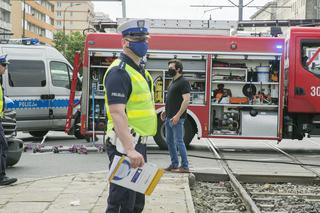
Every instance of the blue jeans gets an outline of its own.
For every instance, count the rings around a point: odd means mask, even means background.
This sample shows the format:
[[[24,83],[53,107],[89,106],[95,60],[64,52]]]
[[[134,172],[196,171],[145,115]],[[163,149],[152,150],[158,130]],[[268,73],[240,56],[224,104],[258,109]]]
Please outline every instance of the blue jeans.
[[[166,141],[171,159],[171,164],[172,166],[177,168],[179,167],[179,163],[177,150],[177,148],[179,152],[181,157],[181,167],[185,168],[185,169],[189,168],[189,164],[187,158],[187,154],[186,147],[184,141],[184,124],[185,120],[184,118],[180,118],[180,119],[176,125],[173,125],[172,121],[168,118],[166,118],[165,125]]]

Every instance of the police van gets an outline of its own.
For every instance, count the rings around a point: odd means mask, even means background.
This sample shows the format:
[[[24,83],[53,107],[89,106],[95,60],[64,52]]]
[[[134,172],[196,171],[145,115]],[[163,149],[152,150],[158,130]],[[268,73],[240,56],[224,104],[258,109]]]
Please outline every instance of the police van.
[[[26,131],[35,137],[41,137],[45,135],[51,130],[64,130],[66,122],[67,109],[69,102],[69,98],[72,76],[72,66],[58,50],[50,46],[42,45],[37,45],[37,40],[33,39],[29,41],[24,39],[20,44],[13,44],[9,42],[5,44],[0,44],[0,54],[7,54],[7,59],[10,63],[2,79],[5,95],[13,100],[14,103],[12,107],[17,112],[17,131]],[[80,100],[80,95],[81,85],[77,85],[76,98],[75,102]],[[81,136],[79,128],[73,130],[76,136],[80,138]]]

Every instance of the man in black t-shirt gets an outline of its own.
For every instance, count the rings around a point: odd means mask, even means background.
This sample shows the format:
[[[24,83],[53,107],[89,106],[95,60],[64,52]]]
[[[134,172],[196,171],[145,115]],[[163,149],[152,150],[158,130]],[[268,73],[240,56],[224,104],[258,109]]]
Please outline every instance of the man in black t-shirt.
[[[189,163],[188,163],[186,147],[184,141],[184,123],[187,115],[186,111],[190,101],[190,92],[191,88],[189,82],[184,78],[182,74],[183,68],[181,61],[174,59],[168,62],[169,70],[168,68],[168,73],[173,79],[169,86],[166,98],[165,107],[165,111],[161,113],[161,119],[165,121],[166,141],[170,155],[171,159],[171,164],[165,169],[166,171],[181,172],[189,172]],[[178,148],[181,158],[181,165],[179,168],[179,163],[177,149]]]

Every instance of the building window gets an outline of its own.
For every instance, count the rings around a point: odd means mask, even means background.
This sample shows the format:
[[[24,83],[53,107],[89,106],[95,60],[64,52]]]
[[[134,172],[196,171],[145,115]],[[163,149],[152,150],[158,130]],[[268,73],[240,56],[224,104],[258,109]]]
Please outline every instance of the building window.
[[[70,16],[73,16],[73,12],[70,12]]]
[[[5,10],[0,8],[0,20],[4,21],[5,22],[10,23],[10,12],[9,12]]]
[[[60,17],[61,17],[61,11],[57,11],[57,16]]]
[[[59,7],[60,9],[61,5],[61,1],[58,1],[57,3],[57,7]]]
[[[57,26],[62,26],[62,22],[61,21],[57,21]]]

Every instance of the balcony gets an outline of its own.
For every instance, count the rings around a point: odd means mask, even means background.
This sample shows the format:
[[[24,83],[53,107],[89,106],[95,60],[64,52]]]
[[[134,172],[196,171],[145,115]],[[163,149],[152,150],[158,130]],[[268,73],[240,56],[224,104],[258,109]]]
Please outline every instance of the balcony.
[[[2,20],[0,20],[0,25],[2,29],[7,29],[5,30],[11,31],[12,27],[11,29],[11,23],[6,22]]]
[[[11,11],[11,5],[9,3],[2,1],[0,1],[0,8],[5,9],[3,10]]]

